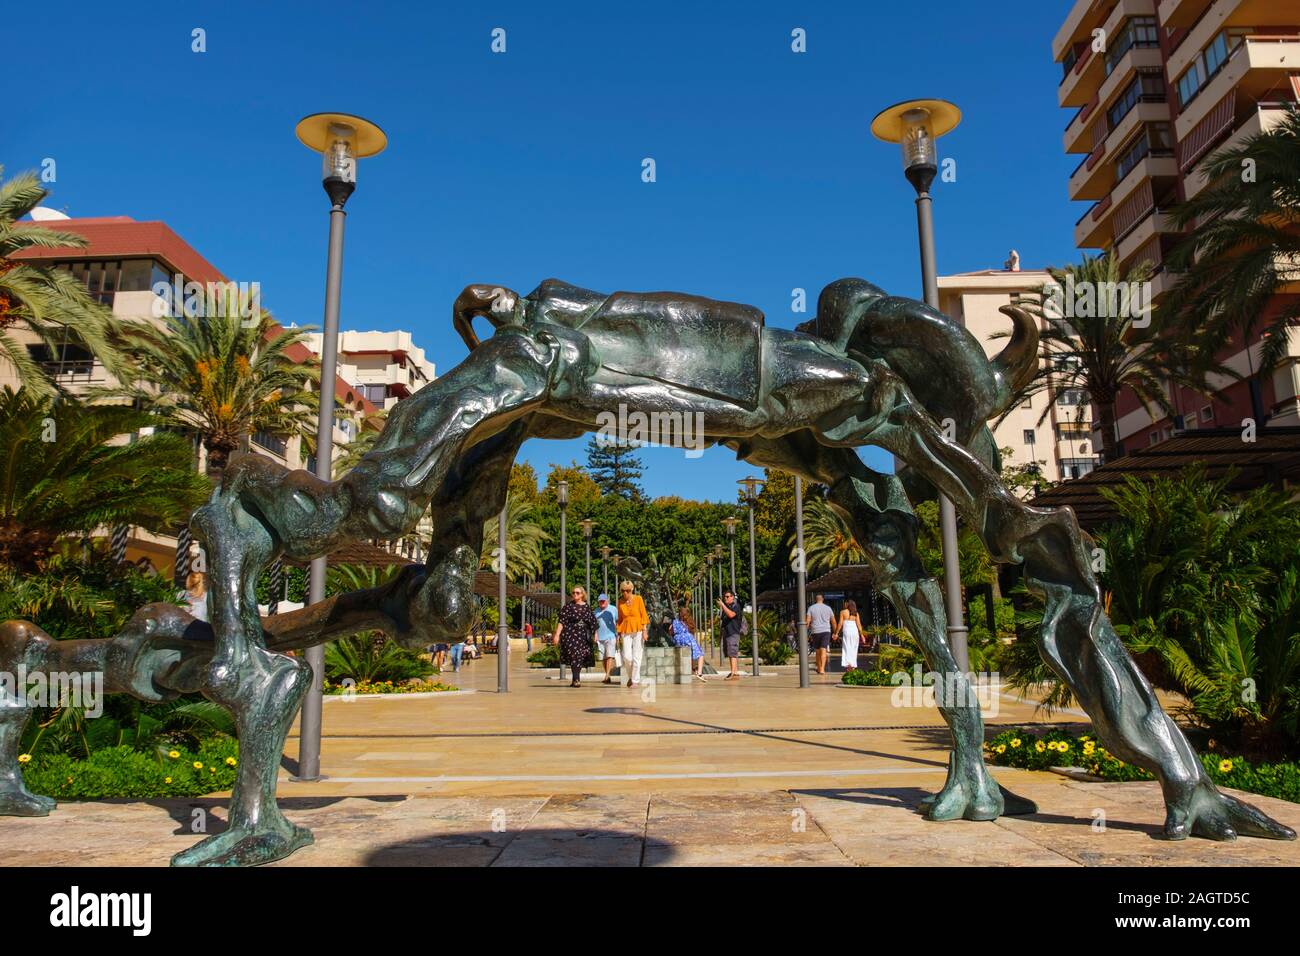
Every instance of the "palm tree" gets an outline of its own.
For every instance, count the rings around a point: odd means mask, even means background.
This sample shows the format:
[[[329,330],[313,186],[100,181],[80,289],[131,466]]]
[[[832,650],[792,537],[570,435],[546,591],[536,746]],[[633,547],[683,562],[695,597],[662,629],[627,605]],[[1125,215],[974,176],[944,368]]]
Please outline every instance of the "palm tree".
[[[57,231],[36,224],[17,222],[48,195],[33,173],[23,173],[0,185],[0,356],[13,365],[26,388],[33,394],[54,394],[58,389],[31,356],[25,344],[10,333],[18,323],[32,332],[54,355],[61,355],[68,343],[86,347],[115,375],[123,369],[121,361],[108,339],[111,317],[109,310],[92,300],[85,288],[69,271],[13,259],[16,254],[26,249],[81,248],[87,244],[83,236]]]
[[[266,311],[253,322],[244,321],[233,309],[222,308],[219,315],[196,318],[168,315],[159,327],[145,322],[121,324],[117,332],[123,350],[132,360],[132,369],[124,384],[92,393],[131,399],[138,407],[159,417],[168,427],[196,436],[206,451],[208,474],[215,479],[223,471],[229,456],[255,433],[264,432],[283,437],[299,436],[307,448],[313,447],[316,428],[320,374],[318,361],[304,362],[289,355],[292,348],[303,343],[307,329],[282,329]]]
[[[997,424],[1031,396],[1069,388],[1085,390],[1098,410],[1104,455],[1108,462],[1119,457],[1116,402],[1123,389],[1131,390],[1149,414],[1157,418],[1156,411],[1171,417],[1177,414],[1165,393],[1165,381],[1207,393],[1206,376],[1211,372],[1232,376],[1232,372],[1208,359],[1196,342],[1180,340],[1166,333],[1168,327],[1158,309],[1140,316],[1105,294],[1103,290],[1139,288],[1151,278],[1151,264],[1143,262],[1123,273],[1113,252],[1096,257],[1084,256],[1082,262],[1062,269],[1047,269],[1054,282],[1039,289],[1037,302],[1022,302],[1023,307],[1041,320],[1040,340],[1045,361],[1028,385],[1020,390]],[[1094,306],[1072,303],[1061,309],[1061,291],[1070,289],[1089,290]],[[1049,401],[1039,419],[1041,424],[1051,409]]]
[[[332,473],[336,480],[348,472],[373,448],[385,425],[387,416],[387,410],[381,409],[364,417],[360,424],[357,437],[345,445],[333,462]]]
[[[810,495],[806,502],[804,517],[804,542],[806,569],[809,574],[824,573],[844,564],[860,564],[866,562],[866,555],[845,520],[819,496]],[[793,535],[786,543],[793,544]]]
[[[539,576],[542,571],[541,544],[549,537],[535,519],[533,508],[525,499],[508,494],[506,505],[506,563],[507,575],[515,580],[521,580],[526,576]],[[481,567],[492,568],[499,535],[498,518],[494,517],[485,522],[480,553]]]
[[[1170,255],[1169,268],[1185,273],[1166,299],[1165,308],[1178,317],[1188,331],[1204,341],[1211,356],[1237,333],[1247,342],[1257,332],[1264,333],[1260,372],[1269,372],[1285,354],[1291,327],[1300,321],[1300,300],[1273,299],[1276,294],[1300,282],[1300,148],[1300,111],[1290,105],[1281,123],[1273,129],[1252,136],[1239,145],[1213,154],[1202,166],[1210,185],[1171,212],[1175,222],[1191,233]],[[1279,306],[1269,319],[1264,318],[1271,299]]]
[[[173,531],[210,492],[208,480],[192,471],[190,444],[178,435],[162,433],[142,437],[130,444],[107,444],[158,422],[149,416],[126,407],[82,405],[68,399],[55,401],[22,388],[16,392],[6,387],[0,395],[0,564],[35,569],[56,550],[56,541],[65,534],[88,533],[99,527],[121,524],[140,526],[152,532]]]

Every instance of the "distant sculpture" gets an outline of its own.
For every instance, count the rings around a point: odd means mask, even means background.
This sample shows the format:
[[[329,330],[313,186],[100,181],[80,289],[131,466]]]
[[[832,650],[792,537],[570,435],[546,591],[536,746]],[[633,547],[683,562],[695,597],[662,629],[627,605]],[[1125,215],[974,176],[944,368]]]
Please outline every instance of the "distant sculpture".
[[[192,516],[191,529],[208,550],[210,626],[163,604],[143,608],[120,635],[107,641],[53,641],[27,622],[0,627],[0,668],[104,670],[107,688],[153,701],[196,690],[233,712],[242,745],[228,828],[174,857],[177,865],[250,865],[280,859],[311,840],[309,832],[286,821],[275,803],[276,775],[284,740],[311,678],[305,661],[281,653],[376,627],[415,648],[465,634],[476,614],[472,590],[484,522],[502,509],[514,454],[528,437],[571,438],[593,430],[620,406],[678,422],[702,412],[706,439],[757,465],[781,469],[830,487],[828,502],[849,522],[881,589],[956,697],[939,704],[954,737],[948,779],[924,807],[930,819],[990,820],[1005,812],[1032,812],[1032,804],[1002,791],[982,763],[983,729],[977,702],[947,646],[942,594],[917,557],[917,520],[906,492],[937,488],[951,499],[997,561],[1022,564],[1028,587],[1045,601],[1040,652],[1091,716],[1099,739],[1116,755],[1157,775],[1167,807],[1166,836],[1232,839],[1238,834],[1293,840],[1295,832],[1214,787],[1181,731],[1165,713],[1104,614],[1085,539],[1070,511],[1028,508],[1002,485],[988,420],[1000,413],[1037,366],[1037,327],[1018,306],[1003,307],[1014,329],[1005,351],[990,360],[966,330],[918,301],[894,297],[860,279],[843,279],[822,290],[817,316],[794,331],[768,328],[753,307],[677,293],[597,293],[549,279],[525,298],[504,287],[471,284],[453,304],[453,323],[472,351],[464,362],[393,408],[373,449],[347,475],[331,483],[252,454],[233,456],[213,497]],[[411,532],[427,510],[434,528],[425,565],[407,567],[382,587],[339,596],[299,611],[259,620],[255,586],[259,571],[279,555],[305,561],[358,539],[395,539]],[[44,814],[52,804],[24,788],[14,749],[30,713],[20,701],[0,708],[0,812]],[[871,443],[895,454],[908,468],[898,476],[865,467],[854,449]],[[484,317],[496,331],[481,342],[472,325]]]
[[[1020,255],[1014,248],[1009,252],[1009,257],[1004,264],[1004,271],[1020,272]]]

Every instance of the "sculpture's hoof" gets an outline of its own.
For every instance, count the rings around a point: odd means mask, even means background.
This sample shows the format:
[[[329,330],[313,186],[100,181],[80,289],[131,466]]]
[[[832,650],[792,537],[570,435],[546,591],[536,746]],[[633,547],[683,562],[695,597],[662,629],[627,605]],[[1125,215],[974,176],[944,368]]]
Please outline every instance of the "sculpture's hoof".
[[[1217,790],[1209,780],[1203,778],[1188,792],[1187,796],[1169,803],[1163,833],[1165,840],[1183,840],[1190,836],[1225,842],[1235,840],[1239,835],[1267,839],[1296,840],[1296,831],[1274,820],[1252,805]]]
[[[946,783],[940,792],[922,799],[920,808],[928,820],[937,821],[964,819],[978,821],[996,820],[1004,811],[1004,802],[1001,789],[988,773],[982,762],[975,764],[964,772],[956,767],[950,754],[949,771]]]
[[[33,794],[24,789],[16,791],[7,791],[0,794],[0,815],[35,817],[48,815],[57,805],[55,800],[46,796]]]
[[[171,866],[202,867],[257,866],[273,862],[287,857],[297,850],[314,842],[311,830],[290,824],[291,830],[287,835],[278,829],[257,831],[244,827],[232,827],[223,833],[209,837],[194,846],[173,856]]]

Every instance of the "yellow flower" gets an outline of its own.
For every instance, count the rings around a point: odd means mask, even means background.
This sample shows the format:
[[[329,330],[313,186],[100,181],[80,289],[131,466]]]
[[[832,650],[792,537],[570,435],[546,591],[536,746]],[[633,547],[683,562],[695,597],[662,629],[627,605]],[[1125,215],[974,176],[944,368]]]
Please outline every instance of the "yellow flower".
[[[1229,759],[1222,759],[1218,766],[1221,773],[1229,773],[1233,768],[1233,762]]]
[[[1057,741],[1050,741],[1046,743],[1046,749],[1054,751],[1057,749]]]
[[[169,777],[165,777],[165,783],[167,784],[171,784],[172,782],[172,777],[168,776]]]
[[[1022,744],[1021,738],[1013,738],[1009,745],[1013,748],[1019,748]]]
[[[1036,752],[1042,753],[1046,749],[1044,744],[1042,741],[1038,741],[1035,746]]]
[[[996,748],[996,752],[1000,754],[1006,751],[1006,744],[999,744]]]
[[[1063,741],[1058,744],[1058,750],[1063,753],[1068,751],[1071,748],[1068,742]]]
[[[203,769],[203,764],[199,761],[195,761],[193,764],[193,768],[197,770]]]
[[[180,755],[179,751],[175,750],[170,750],[168,756],[172,759],[179,759]]]
[[[1083,748],[1083,752],[1087,755],[1092,755],[1095,750],[1095,743],[1089,741],[1084,744]]]
[[[17,757],[19,763],[24,764],[30,762],[32,758],[30,754],[22,754]]]
[[[227,765],[232,767],[236,766],[237,762],[236,758],[232,757],[227,757],[225,761]]]

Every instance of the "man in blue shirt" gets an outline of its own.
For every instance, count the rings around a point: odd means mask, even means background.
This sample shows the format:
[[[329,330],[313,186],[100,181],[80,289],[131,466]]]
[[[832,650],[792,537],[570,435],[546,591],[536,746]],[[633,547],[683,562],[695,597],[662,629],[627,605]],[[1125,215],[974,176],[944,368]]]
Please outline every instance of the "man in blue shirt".
[[[597,622],[597,637],[603,661],[605,675],[604,684],[613,684],[612,674],[618,642],[616,627],[618,616],[617,608],[610,603],[608,594],[603,593],[598,596],[598,604],[594,611]]]

